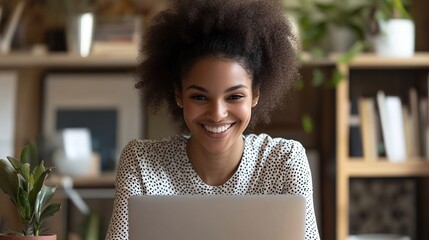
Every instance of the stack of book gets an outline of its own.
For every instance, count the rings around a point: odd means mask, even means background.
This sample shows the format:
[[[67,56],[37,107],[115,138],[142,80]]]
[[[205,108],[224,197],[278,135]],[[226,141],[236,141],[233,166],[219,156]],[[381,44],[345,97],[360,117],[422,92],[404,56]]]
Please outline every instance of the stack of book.
[[[418,96],[416,89],[412,88],[408,90],[408,95],[407,99],[402,99],[398,96],[387,96],[382,90],[378,91],[376,96],[361,96],[351,99],[350,136],[350,157],[362,157],[366,160],[373,161],[385,156],[389,161],[396,162],[404,161],[411,158],[424,158],[429,159],[429,106],[427,97]]]
[[[139,44],[141,39],[142,29],[141,19],[138,17],[123,17],[125,18],[103,19],[97,19],[96,26],[94,32],[94,39],[91,54],[97,55],[104,54],[130,54],[137,55],[139,48]]]

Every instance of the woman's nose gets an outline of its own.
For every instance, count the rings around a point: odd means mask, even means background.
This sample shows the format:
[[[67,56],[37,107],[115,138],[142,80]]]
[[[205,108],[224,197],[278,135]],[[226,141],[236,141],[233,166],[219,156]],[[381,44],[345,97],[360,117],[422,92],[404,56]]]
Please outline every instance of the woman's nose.
[[[222,101],[213,101],[209,106],[208,113],[211,120],[215,122],[218,121],[220,121],[225,118],[228,114],[228,112],[226,104]]]

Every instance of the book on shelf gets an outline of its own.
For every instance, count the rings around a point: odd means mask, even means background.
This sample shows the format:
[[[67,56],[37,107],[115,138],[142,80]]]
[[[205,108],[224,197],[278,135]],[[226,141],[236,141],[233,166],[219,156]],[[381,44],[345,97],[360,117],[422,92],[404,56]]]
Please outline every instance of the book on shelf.
[[[403,107],[402,105],[402,114],[404,130],[404,137],[407,156],[407,157],[416,156],[417,156],[416,151],[414,140],[414,135],[411,116],[410,112],[409,107],[404,105]]]
[[[410,126],[411,136],[410,143],[411,147],[409,155],[412,156],[420,156],[422,151],[421,150],[420,142],[421,142],[420,130],[419,115],[419,107],[417,90],[415,88],[411,88],[409,91],[409,108]]]
[[[361,130],[360,121],[358,113],[358,107],[357,98],[353,97],[350,100],[350,104],[349,133],[349,153],[350,157],[362,157],[363,155],[361,132]]]
[[[405,140],[404,127],[402,111],[402,106],[401,99],[397,96],[385,96],[384,91],[377,91],[377,103],[381,122],[381,126],[383,138],[384,141],[387,159],[393,162],[397,162],[406,160],[407,156]]]
[[[142,23],[140,17],[123,17],[104,19],[98,19],[96,25],[94,32],[93,43],[91,51],[91,54],[96,55],[133,55],[137,56],[142,35]]]
[[[428,146],[429,143],[428,138],[429,137],[428,118],[429,111],[428,110],[429,105],[428,102],[428,98],[423,98],[419,100],[419,117],[420,121],[419,125],[421,134],[420,135],[420,140],[421,154],[427,159],[429,159]]]
[[[358,101],[359,115],[361,126],[361,131],[363,151],[363,156],[366,160],[371,161],[375,161],[378,157],[378,143],[376,119],[375,102],[373,98],[367,97],[360,97]]]

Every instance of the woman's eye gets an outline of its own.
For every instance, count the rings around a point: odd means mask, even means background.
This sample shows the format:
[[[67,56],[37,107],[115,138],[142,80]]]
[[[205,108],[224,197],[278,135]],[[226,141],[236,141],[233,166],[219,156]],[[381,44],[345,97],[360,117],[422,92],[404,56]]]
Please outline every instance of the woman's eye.
[[[193,95],[195,96],[191,96],[191,99],[195,100],[202,101],[207,99],[205,96],[201,95]]]
[[[228,96],[228,100],[238,100],[244,97],[243,95],[233,95],[229,97]]]

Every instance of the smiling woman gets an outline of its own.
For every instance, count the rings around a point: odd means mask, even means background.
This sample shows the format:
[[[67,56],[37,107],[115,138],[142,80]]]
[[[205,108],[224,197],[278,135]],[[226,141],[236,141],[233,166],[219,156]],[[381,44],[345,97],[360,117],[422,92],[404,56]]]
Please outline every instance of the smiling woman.
[[[260,121],[269,122],[270,115],[296,80],[298,69],[296,46],[296,39],[278,1],[274,0],[175,0],[170,9],[160,13],[146,32],[141,53],[142,58],[138,70],[139,81],[136,86],[143,94],[143,105],[156,110],[166,102],[172,116],[183,125],[184,133],[160,140],[133,140],[124,148],[118,169],[114,210],[106,239],[128,239],[128,199],[134,195],[229,195],[292,194],[303,195],[306,200],[305,240],[319,239],[313,206],[311,174],[304,148],[297,141],[271,137],[265,134],[243,134],[247,129],[253,127]]]

